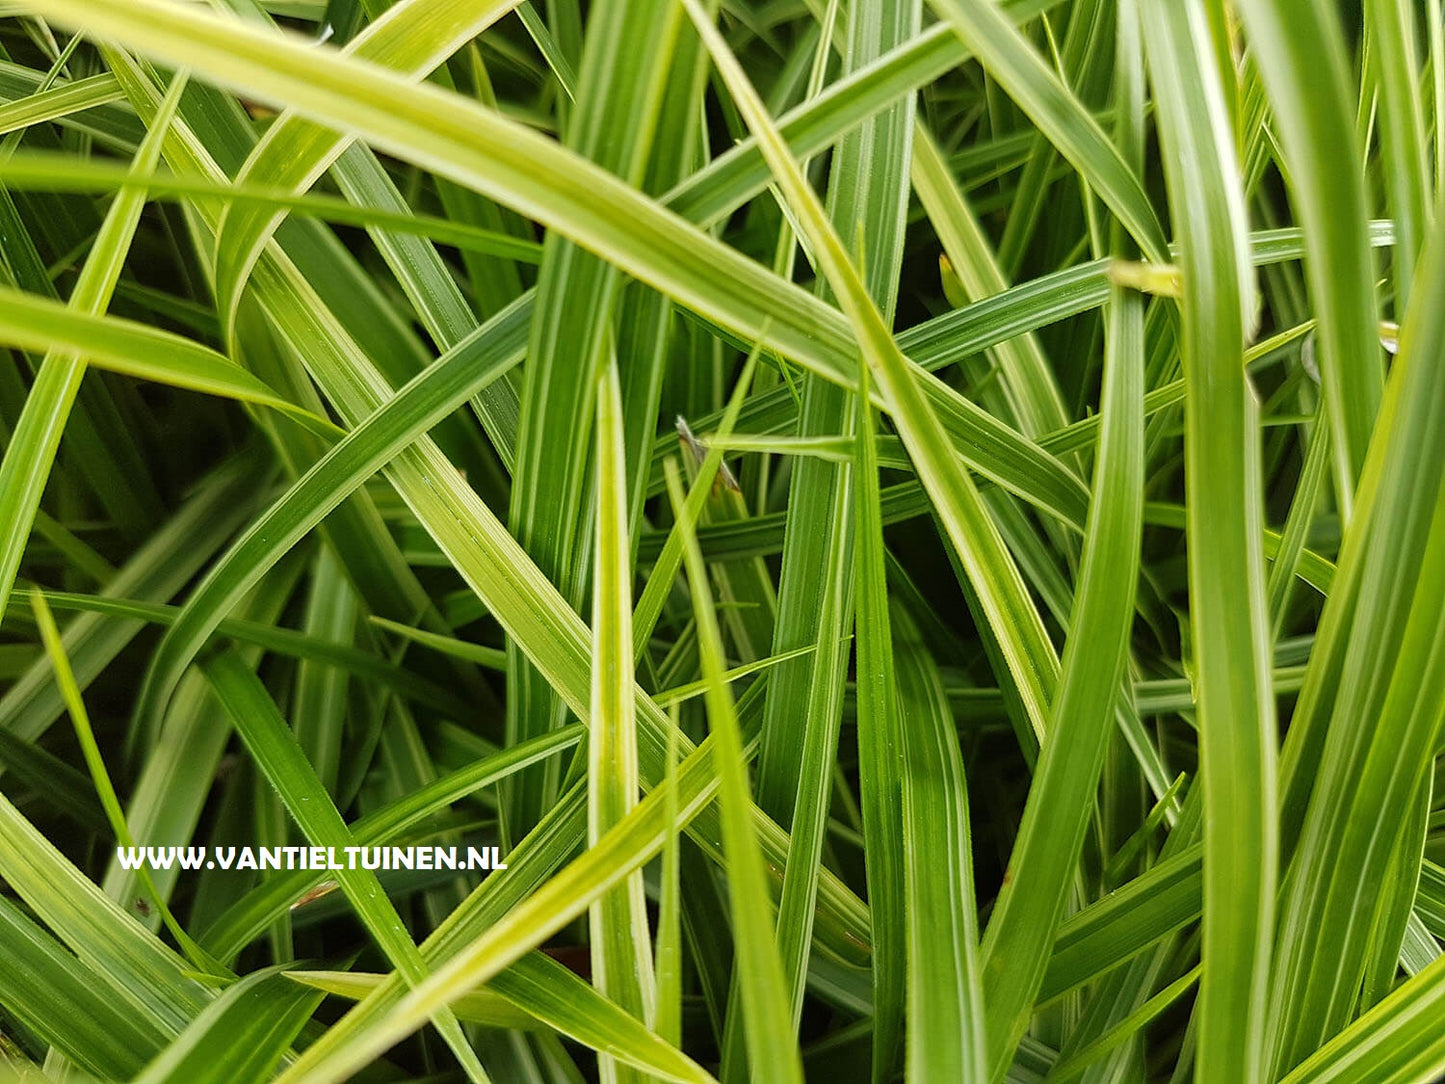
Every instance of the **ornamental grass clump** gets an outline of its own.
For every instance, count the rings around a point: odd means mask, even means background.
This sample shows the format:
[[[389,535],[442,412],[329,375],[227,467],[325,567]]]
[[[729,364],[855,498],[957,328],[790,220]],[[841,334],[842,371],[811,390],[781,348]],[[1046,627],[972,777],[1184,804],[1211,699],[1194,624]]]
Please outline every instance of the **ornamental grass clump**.
[[[1445,17],[1439,3],[1154,0],[830,0],[720,5],[698,0],[19,0],[0,11],[0,1080],[893,1082],[1426,1082],[1445,1070],[1445,505],[1445,221]]]

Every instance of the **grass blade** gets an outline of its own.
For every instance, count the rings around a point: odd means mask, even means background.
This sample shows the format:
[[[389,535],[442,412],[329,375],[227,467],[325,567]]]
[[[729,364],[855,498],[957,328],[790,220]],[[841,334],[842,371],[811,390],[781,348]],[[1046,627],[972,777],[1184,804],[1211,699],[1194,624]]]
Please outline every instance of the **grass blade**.
[[[729,857],[731,914],[736,951],[735,965],[745,1020],[748,1055],[752,1074],[781,1082],[802,1081],[802,1071],[791,1024],[792,1018],[765,885],[763,860],[748,813],[750,801],[741,737],[733,701],[723,681],[722,639],[708,593],[706,569],[694,537],[684,535],[684,546],[703,669],[708,685],[706,699],[715,747],[725,851]],[[675,465],[670,472],[669,489],[673,508],[680,511],[684,499]]]
[[[517,0],[492,0],[482,5],[454,0],[400,0],[343,47],[343,54],[387,65],[414,78],[424,76],[458,48],[514,7]],[[237,176],[238,183],[256,182],[294,192],[307,190],[342,155],[350,140],[289,111],[268,128]],[[233,334],[242,292],[260,254],[283,220],[283,214],[252,204],[239,204],[227,211],[216,237],[216,289],[219,309],[228,335]]]
[[[259,1083],[268,1079],[324,995],[288,981],[281,965],[256,971],[227,987],[166,1050],[134,1078],[139,1084],[161,1084],[165,1081]]]
[[[983,602],[989,623],[1002,638],[1011,671],[1015,674],[1037,732],[1042,734],[1057,663],[1036,610],[1026,595],[1019,574],[982,506],[975,486],[943,450],[948,444],[908,362],[903,358],[826,218],[815,194],[809,189],[746,79],[709,26],[697,26],[756,136],[813,246],[819,262],[855,327],[868,364],[875,371],[903,439]],[[692,11],[695,25],[700,23],[700,13]]]
[[[1084,107],[993,3],[966,3],[961,0],[929,0],[932,7],[974,51],[981,63],[1108,205],[1149,259],[1164,262],[1166,247],[1163,233],[1139,180]]]
[[[71,408],[79,391],[86,365],[83,355],[54,349],[48,333],[31,346],[48,351],[0,463],[0,520],[11,525],[0,553],[0,617],[5,612],[29,532]],[[133,189],[114,202],[72,295],[69,308],[77,313],[92,314],[103,312],[109,302],[135,234],[145,202],[144,190]],[[186,81],[179,77],[170,88],[157,124],[131,164],[131,174],[140,175],[153,171],[160,157],[165,133]],[[9,305],[0,299],[8,318],[12,305],[26,299],[15,295]]]
[[[910,617],[895,606],[892,621],[898,631],[896,659],[899,711],[911,722],[904,734],[903,824],[912,852],[905,872],[908,939],[908,999],[907,1080],[916,1082],[936,1080],[983,1081],[991,1080],[985,994],[981,979],[967,799],[963,765],[937,672]]]
[[[205,663],[205,672],[235,728],[311,844],[342,849],[354,845],[353,838],[271,698],[252,671],[233,653],[224,653]],[[368,931],[411,984],[419,984],[427,973],[422,958],[371,871],[348,868],[336,871],[336,878]],[[450,1010],[440,1009],[434,1022],[472,1079],[488,1079]]]
[[[1102,403],[1103,425],[1079,585],[1065,645],[1061,680],[1010,863],[1010,875],[995,905],[982,948],[982,976],[988,992],[988,1050],[994,1079],[1001,1075],[1024,1032],[1046,965],[1049,946],[1067,902],[1070,883],[1093,807],[1127,657],[1139,563],[1143,481],[1143,316],[1141,299],[1117,289],[1110,307]]]
[[[1253,285],[1243,242],[1244,213],[1207,22],[1201,5],[1143,1],[1140,6],[1151,76],[1156,93],[1171,205],[1180,234],[1183,283],[1181,351],[1186,380],[1185,455],[1189,536],[1212,539],[1212,544],[1190,546],[1188,558],[1204,802],[1204,919],[1198,1031],[1198,1073],[1201,1080],[1255,1081],[1267,1076],[1263,1011],[1274,926],[1278,849],[1275,783],[1276,728],[1264,599],[1257,403],[1241,363]]]
[[[1445,1044],[1437,1024],[1445,994],[1445,955],[1404,983],[1387,998],[1284,1078],[1286,1084],[1319,1084],[1366,1079],[1396,1084],[1434,1078],[1445,1068]]]
[[[1300,7],[1277,0],[1250,0],[1238,6],[1274,115],[1294,183],[1293,195],[1304,230],[1309,256],[1305,268],[1319,328],[1319,367],[1332,431],[1337,495],[1342,509],[1348,514],[1383,391],[1383,372],[1377,340],[1373,264],[1360,227],[1367,217],[1363,177],[1349,154],[1350,168],[1335,168],[1340,148],[1355,147],[1352,100],[1341,33],[1335,13],[1321,7]]]
[[[635,808],[639,791],[631,617],[630,565],[620,383],[614,363],[603,370],[597,400],[597,510],[593,615],[594,661],[592,683],[592,724],[588,741],[588,844],[593,845]],[[652,1015],[650,997],[654,984],[647,914],[640,871],[591,907],[589,918],[594,983],[599,991],[642,1020]],[[621,1080],[631,1077],[605,1058],[601,1067],[603,1077]]]

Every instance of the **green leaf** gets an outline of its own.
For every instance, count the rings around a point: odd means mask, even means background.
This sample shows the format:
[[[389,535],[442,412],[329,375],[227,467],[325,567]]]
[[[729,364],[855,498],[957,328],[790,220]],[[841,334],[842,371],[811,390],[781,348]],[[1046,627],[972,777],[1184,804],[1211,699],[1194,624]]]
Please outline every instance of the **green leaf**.
[[[343,55],[385,64],[414,78],[427,74],[461,46],[514,7],[517,0],[490,0],[485,5],[459,4],[452,0],[400,0],[344,47]],[[242,184],[259,179],[262,184],[291,192],[305,191],[339,158],[351,140],[289,111],[268,128],[235,178]],[[243,288],[265,245],[282,222],[283,215],[254,204],[239,204],[227,210],[216,238],[216,290],[225,328],[233,333]]]
[[[133,187],[143,188],[151,200],[206,197],[233,203],[253,203],[286,210],[293,215],[312,217],[336,224],[384,228],[390,232],[415,234],[471,252],[482,253],[534,264],[540,259],[540,244],[435,215],[392,210],[372,204],[355,204],[319,193],[297,196],[284,189],[237,183],[232,184],[156,173],[140,175],[104,161],[78,161],[64,154],[18,153],[0,163],[0,180],[12,189],[78,193],[105,192]]]
[[[703,671],[708,684],[706,699],[715,753],[724,850],[729,862],[729,899],[736,954],[735,962],[751,1074],[785,1082],[802,1080],[802,1068],[795,1041],[783,966],[775,937],[764,876],[763,858],[749,814],[751,804],[742,743],[735,707],[723,680],[722,640],[707,585],[706,569],[695,536],[684,533],[684,548]],[[675,463],[669,471],[669,492],[674,510],[679,513],[684,500]],[[711,52],[718,44],[707,39],[710,25],[696,24]],[[689,6],[689,14],[696,22],[699,12]]]
[[[1185,457],[1187,513],[1190,612],[1200,727],[1201,784],[1204,790],[1204,865],[1203,970],[1197,1011],[1199,1078],[1206,1081],[1256,1081],[1268,1075],[1263,1017],[1274,928],[1279,843],[1275,785],[1276,725],[1263,587],[1262,524],[1258,405],[1241,364],[1254,288],[1244,241],[1244,208],[1225,119],[1223,98],[1202,5],[1142,0],[1140,7],[1150,71],[1157,102],[1171,208],[1180,235],[1183,284],[1181,348],[1185,379]]]
[[[896,685],[896,667],[890,621],[879,480],[874,441],[875,423],[866,391],[859,390],[855,442],[859,493],[854,503],[857,536],[856,685],[860,804],[865,848],[864,853],[874,945],[872,976],[874,1012],[872,1079],[889,1079],[902,1049],[908,991],[909,924],[922,917],[908,912],[908,838],[899,810],[904,803],[906,766],[898,751],[905,748]],[[976,937],[964,942],[963,949],[971,948]],[[867,385],[866,369],[861,377],[864,390]],[[960,1000],[970,992],[965,984]]]
[[[1285,1077],[1286,1084],[1319,1084],[1367,1079],[1392,1084],[1431,1079],[1445,1069],[1445,1042],[1438,1024],[1445,993],[1445,957],[1438,958],[1428,968],[1400,985],[1393,993]]]
[[[537,1017],[520,1009],[493,989],[484,987],[457,1000],[452,1007],[460,1020],[489,1027],[522,1030],[536,1030],[545,1026]],[[358,1001],[386,981],[386,975],[341,971],[309,971],[287,970],[285,976],[294,982],[316,990]]]
[[[985,1081],[990,1079],[985,989],[982,985],[966,784],[963,764],[936,669],[911,618],[900,607],[894,606],[898,710],[910,723],[904,732],[903,827],[910,851],[905,869],[908,978],[907,1079],[916,1082],[935,1080]]]
[[[996,902],[982,946],[982,978],[989,993],[987,1043],[994,1078],[1002,1072],[1024,1032],[1047,961],[1047,951],[1068,903],[1070,877],[1079,859],[1116,710],[1120,680],[1125,676],[1138,572],[1144,472],[1143,388],[1144,384],[1143,313],[1140,299],[1116,288],[1108,314],[1101,436],[1079,585],[1066,637],[1061,678],[1004,885]]]
[[[113,836],[119,847],[132,849],[136,846],[105,764],[53,616],[40,593],[32,591],[30,597],[42,640],[56,673],[56,680],[69,713],[98,797],[107,816]],[[159,909],[167,928],[199,971],[226,979],[228,973],[206,955],[177,922],[146,869],[142,867],[139,876],[151,899]]]
[[[170,1035],[152,1018],[121,1005],[105,982],[61,946],[8,899],[0,898],[0,936],[8,959],[0,976],[0,1000],[20,1022],[81,1068],[101,1078],[132,1078],[166,1042]]]
[[[94,366],[196,392],[271,407],[325,437],[335,437],[336,429],[328,421],[280,396],[266,384],[220,354],[183,337],[118,318],[84,314],[44,298],[0,286],[0,341],[25,349],[62,352],[84,357]],[[46,418],[56,417],[54,410]]]
[[[1400,349],[1365,468],[1328,603],[1286,751],[1287,814],[1300,831],[1281,908],[1280,944],[1271,1003],[1278,1070],[1287,1071],[1350,1021],[1367,966],[1371,935],[1389,896],[1370,890],[1383,880],[1445,722],[1437,676],[1445,641],[1438,622],[1445,577],[1445,525],[1438,497],[1445,482],[1445,436],[1440,433],[1445,401],[1420,360],[1438,353],[1445,329],[1428,297],[1445,276],[1445,235],[1436,227],[1419,270],[1418,290],[1402,325]],[[1301,769],[1306,765],[1314,781],[1306,803]],[[1421,492],[1437,494],[1435,501],[1420,501]]]
[[[98,75],[88,78],[76,80],[11,101],[0,107],[0,135],[62,117],[123,99],[123,93],[114,78],[108,75]]]
[[[288,981],[284,964],[255,971],[227,987],[135,1080],[147,1084],[166,1082],[261,1082],[268,1079],[324,995]]]
[[[982,64],[1052,143],[1067,158],[1116,215],[1149,259],[1159,262],[1166,260],[1165,237],[1139,180],[1084,107],[993,3],[966,3],[961,0],[930,0],[930,4],[974,52]]]
[[[492,984],[458,998],[453,1005],[459,1019],[488,1026],[534,1031],[549,1027],[625,1063],[669,1080],[712,1081],[666,1042],[645,1028],[640,1022],[557,963],[535,953],[496,976]],[[363,997],[381,988],[387,976],[352,972],[289,972],[290,979],[351,999]]]
[[[1363,175],[1357,165],[1354,103],[1341,31],[1335,11],[1312,6],[1301,7],[1278,0],[1248,0],[1238,6],[1290,167],[1291,193],[1303,225],[1308,255],[1305,268],[1319,329],[1319,365],[1332,432],[1337,497],[1348,514],[1382,397],[1383,369],[1375,330],[1377,322],[1373,263],[1362,232],[1367,207]]]
[[[615,363],[604,367],[597,392],[596,450],[597,508],[593,612],[593,664],[588,759],[588,844],[595,845],[604,834],[622,822],[637,804],[639,790],[636,715],[633,694],[634,684],[631,579],[620,383]],[[641,874],[637,871],[590,909],[589,918],[593,981],[599,991],[641,1020],[649,1017],[654,983],[648,921]],[[604,1065],[603,1074],[624,1078],[615,1065]]]
[[[30,340],[13,343],[47,352],[0,463],[0,522],[12,525],[0,547],[0,618],[5,614],[26,541],[71,408],[79,392],[86,365],[85,354],[58,346],[52,328],[23,327],[23,309],[28,304],[55,318],[95,316],[108,306],[140,220],[145,199],[143,190],[131,190],[113,203],[67,306],[63,308],[47,300],[9,291],[0,297],[0,336],[31,335]],[[131,164],[132,174],[151,172],[159,159],[166,131],[186,81],[180,77],[171,86],[156,125]]]
[[[299,744],[256,675],[234,654],[226,651],[205,663],[205,674],[262,773],[274,788],[312,846],[333,848],[332,854],[354,845],[353,837],[303,754]],[[412,985],[420,984],[427,971],[421,955],[371,870],[347,868],[336,870],[336,879],[370,934]],[[441,1007],[433,1016],[436,1025],[472,1079],[488,1079],[450,1010]]]

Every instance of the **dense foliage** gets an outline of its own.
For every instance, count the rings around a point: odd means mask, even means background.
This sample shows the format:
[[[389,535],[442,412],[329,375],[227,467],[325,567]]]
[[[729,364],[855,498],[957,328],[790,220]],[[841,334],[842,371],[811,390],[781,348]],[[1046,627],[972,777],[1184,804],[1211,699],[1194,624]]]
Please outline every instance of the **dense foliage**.
[[[1445,28],[1439,0],[1319,0],[545,0],[25,0],[0,7],[0,946],[0,1079],[634,1081],[1424,1081],[1445,1069],[1445,788],[1438,786],[1445,710],[1445,229],[1433,213],[1445,175]],[[120,862],[135,847],[200,855],[199,868]],[[506,868],[433,868],[435,848]]]

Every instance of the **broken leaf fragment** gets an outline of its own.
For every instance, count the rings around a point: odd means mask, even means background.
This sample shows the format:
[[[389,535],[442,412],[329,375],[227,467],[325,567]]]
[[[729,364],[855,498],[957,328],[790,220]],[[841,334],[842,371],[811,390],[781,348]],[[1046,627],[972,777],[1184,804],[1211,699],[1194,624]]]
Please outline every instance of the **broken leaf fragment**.
[[[946,253],[940,253],[939,260],[940,275],[944,294],[949,304],[955,308],[960,308],[969,304],[970,300],[951,262]]]
[[[1107,273],[1110,282],[1120,287],[1155,296],[1177,299],[1182,296],[1182,277],[1179,268],[1173,264],[1151,263],[1134,261],[1114,260],[1109,265]]]

